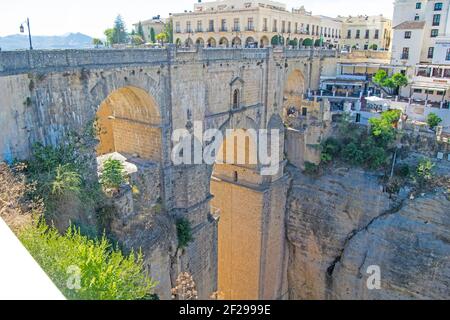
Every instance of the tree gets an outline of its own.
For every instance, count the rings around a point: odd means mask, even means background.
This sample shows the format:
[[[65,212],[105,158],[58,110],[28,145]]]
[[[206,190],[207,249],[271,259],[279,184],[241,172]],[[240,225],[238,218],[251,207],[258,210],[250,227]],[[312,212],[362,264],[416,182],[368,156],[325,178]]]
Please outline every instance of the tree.
[[[319,39],[316,39],[314,42],[314,46],[316,47],[320,47],[322,43],[323,42]]]
[[[131,36],[131,40],[132,44],[137,46],[141,45],[145,43],[144,39],[139,35],[137,34]]]
[[[283,45],[284,43],[284,38],[280,35],[277,35],[273,36],[271,40],[271,44],[275,46],[279,45]]]
[[[157,42],[156,41],[156,35],[155,31],[153,27],[151,27],[150,32],[150,41],[153,43]]]
[[[379,47],[375,44],[373,44],[368,48],[371,50],[377,50],[378,48]]]
[[[113,44],[119,44],[126,43],[128,40],[128,35],[126,30],[126,26],[121,15],[118,15],[115,20],[114,22],[114,26],[113,31],[114,29],[113,38]]]
[[[438,116],[434,113],[430,113],[427,118],[427,122],[429,126],[431,129],[435,129],[443,120]]]
[[[97,46],[95,47],[97,48],[102,45],[103,45],[103,43],[100,39],[96,38],[94,38],[93,41],[93,45]]]
[[[387,148],[389,144],[395,137],[395,124],[399,121],[401,114],[401,110],[390,110],[383,113],[380,119],[376,118],[373,118],[369,120],[371,127],[371,132],[379,146],[383,148]]]
[[[142,23],[139,21],[137,29],[137,35],[138,35],[143,39],[145,39],[145,37],[143,29]]]
[[[409,84],[406,76],[405,75],[401,73],[397,73],[389,77],[385,70],[380,70],[374,75],[373,80],[373,82],[386,89],[392,93],[394,93],[398,94],[399,89]]]
[[[408,85],[408,80],[406,76],[402,73],[396,73],[392,76],[392,80],[394,84],[396,89],[398,90],[400,88]]]
[[[55,228],[47,226],[43,223],[30,226],[19,233],[19,238],[33,257],[61,291],[67,299],[78,300],[135,300],[147,298],[152,292],[156,284],[146,273],[142,254],[131,252],[127,257],[118,249],[112,246],[110,242],[104,237],[100,239],[90,240],[73,227],[69,228],[65,235],[61,235]]]
[[[388,75],[386,71],[381,69],[376,72],[376,73],[373,77],[373,82],[381,86],[383,86],[383,84],[386,78],[388,78]]]
[[[164,29],[164,33],[167,35],[166,42],[171,43],[173,43],[174,39],[173,38],[173,22],[171,18],[165,25]]]
[[[310,38],[306,38],[303,42],[303,46],[309,47],[313,46],[314,43],[312,39]]]
[[[289,41],[289,45],[293,47],[297,47],[298,45],[298,40],[296,39],[291,40]]]
[[[163,45],[168,41],[168,35],[164,32],[162,32],[157,35],[156,36],[156,40]]]
[[[107,43],[105,44],[109,45],[112,45],[114,42],[114,30],[113,28],[109,28],[104,31],[104,35],[106,36],[106,41]]]

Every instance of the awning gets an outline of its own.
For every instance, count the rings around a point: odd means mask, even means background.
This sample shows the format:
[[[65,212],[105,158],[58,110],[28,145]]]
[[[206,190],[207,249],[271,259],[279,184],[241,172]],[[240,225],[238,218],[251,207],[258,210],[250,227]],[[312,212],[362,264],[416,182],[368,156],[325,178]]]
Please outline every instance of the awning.
[[[412,89],[423,89],[435,91],[446,91],[450,89],[450,85],[444,84],[440,85],[435,83],[431,84],[432,83],[414,83],[412,84],[411,85]]]
[[[364,82],[359,82],[351,81],[347,82],[340,80],[323,80],[322,83],[323,84],[342,85],[340,86],[364,86]]]
[[[378,103],[389,102],[387,101],[389,100],[385,99],[378,97],[374,96],[370,96],[365,98],[368,103]]]

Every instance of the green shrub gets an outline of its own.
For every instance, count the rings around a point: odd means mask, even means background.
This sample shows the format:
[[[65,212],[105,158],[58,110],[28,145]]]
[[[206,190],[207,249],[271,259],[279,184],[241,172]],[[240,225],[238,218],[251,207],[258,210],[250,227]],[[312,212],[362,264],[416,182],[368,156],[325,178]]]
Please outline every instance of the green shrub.
[[[411,169],[410,169],[409,165],[405,164],[404,164],[397,166],[395,169],[395,174],[400,177],[405,178],[409,177],[411,173]]]
[[[419,163],[416,171],[417,175],[420,180],[431,180],[433,177],[433,169],[435,165],[429,160],[425,159],[422,159]]]
[[[430,128],[433,129],[437,127],[443,120],[438,116],[434,113],[430,113],[427,118],[427,122]]]
[[[178,242],[178,246],[181,250],[187,247],[189,243],[193,241],[194,239],[192,235],[192,230],[191,225],[188,219],[184,218],[179,218],[176,223]]]
[[[394,140],[396,133],[395,126],[397,122],[398,122],[400,118],[401,112],[400,110],[390,110],[382,114],[380,119],[376,118],[373,118],[369,120],[371,127],[371,132],[373,136],[377,141],[380,147],[387,148],[390,143]]]
[[[121,251],[114,249],[105,237],[99,240],[91,240],[81,235],[80,231],[70,227],[65,235],[61,235],[53,228],[41,225],[28,227],[19,234],[19,238],[30,253],[66,297],[67,299],[80,300],[131,300],[142,299],[150,295],[156,283],[145,274],[142,253],[136,254],[132,252],[129,256],[124,256]]]
[[[321,156],[321,160],[326,163],[331,162],[339,153],[341,148],[340,144],[338,140],[333,138],[329,138],[321,145],[322,151]]]
[[[110,158],[103,163],[103,169],[101,173],[100,180],[101,185],[106,189],[118,189],[122,184],[126,182],[126,176],[124,173],[124,167],[122,163],[118,160],[113,160],[115,159]]]
[[[305,168],[304,172],[307,174],[311,175],[315,175],[318,174],[319,170],[319,166],[313,163],[305,161]]]
[[[343,148],[342,153],[342,157],[348,162],[355,165],[362,164],[364,160],[364,156],[363,152],[358,145],[354,143],[350,143]]]
[[[70,165],[58,165],[53,173],[55,174],[51,181],[51,191],[52,195],[56,195],[60,196],[68,192],[72,192],[79,193],[82,181],[80,174],[73,170]]]
[[[312,47],[314,43],[314,40],[310,38],[307,38],[303,40],[303,46],[308,47]]]

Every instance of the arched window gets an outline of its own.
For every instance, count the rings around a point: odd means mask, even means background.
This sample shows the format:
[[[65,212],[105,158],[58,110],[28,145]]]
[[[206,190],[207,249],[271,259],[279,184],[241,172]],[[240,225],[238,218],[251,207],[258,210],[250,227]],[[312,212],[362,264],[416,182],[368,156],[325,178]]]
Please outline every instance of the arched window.
[[[240,101],[239,96],[239,89],[235,89],[233,93],[233,109],[235,109],[239,108]]]

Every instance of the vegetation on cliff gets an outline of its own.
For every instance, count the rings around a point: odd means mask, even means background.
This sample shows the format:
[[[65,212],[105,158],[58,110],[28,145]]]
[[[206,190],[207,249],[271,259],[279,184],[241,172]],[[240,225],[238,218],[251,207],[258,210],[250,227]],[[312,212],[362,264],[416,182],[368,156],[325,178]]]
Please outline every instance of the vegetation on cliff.
[[[55,284],[68,299],[83,300],[131,300],[144,299],[150,296],[156,284],[152,279],[147,276],[143,263],[143,254],[131,252],[127,257],[118,249],[114,248],[105,237],[93,240],[81,234],[79,229],[69,228],[65,234],[61,235],[55,228],[49,227],[43,223],[31,225],[20,232],[19,237],[23,244]]]
[[[373,117],[370,121],[371,126],[369,131],[362,127],[350,121],[348,115],[344,115],[339,124],[337,136],[326,140],[321,146],[322,150],[321,158],[323,163],[329,163],[335,160],[340,160],[355,166],[361,166],[370,169],[379,169],[385,166],[389,157],[392,152],[392,143],[396,136],[396,131],[395,126],[400,117],[400,111],[396,110],[391,110],[382,114],[380,119]]]
[[[96,170],[85,164],[93,163],[86,142],[89,138],[87,132],[85,136],[72,135],[66,138],[64,143],[55,147],[36,144],[33,149],[33,154],[27,162],[10,165],[0,162],[0,215],[15,232],[32,255],[68,299],[126,299],[154,299],[153,290],[155,283],[146,273],[141,252],[122,253],[120,247],[108,239],[108,218],[114,214],[114,207],[102,188],[120,185],[124,181],[123,166],[108,160],[100,182],[98,178],[91,175]]]

